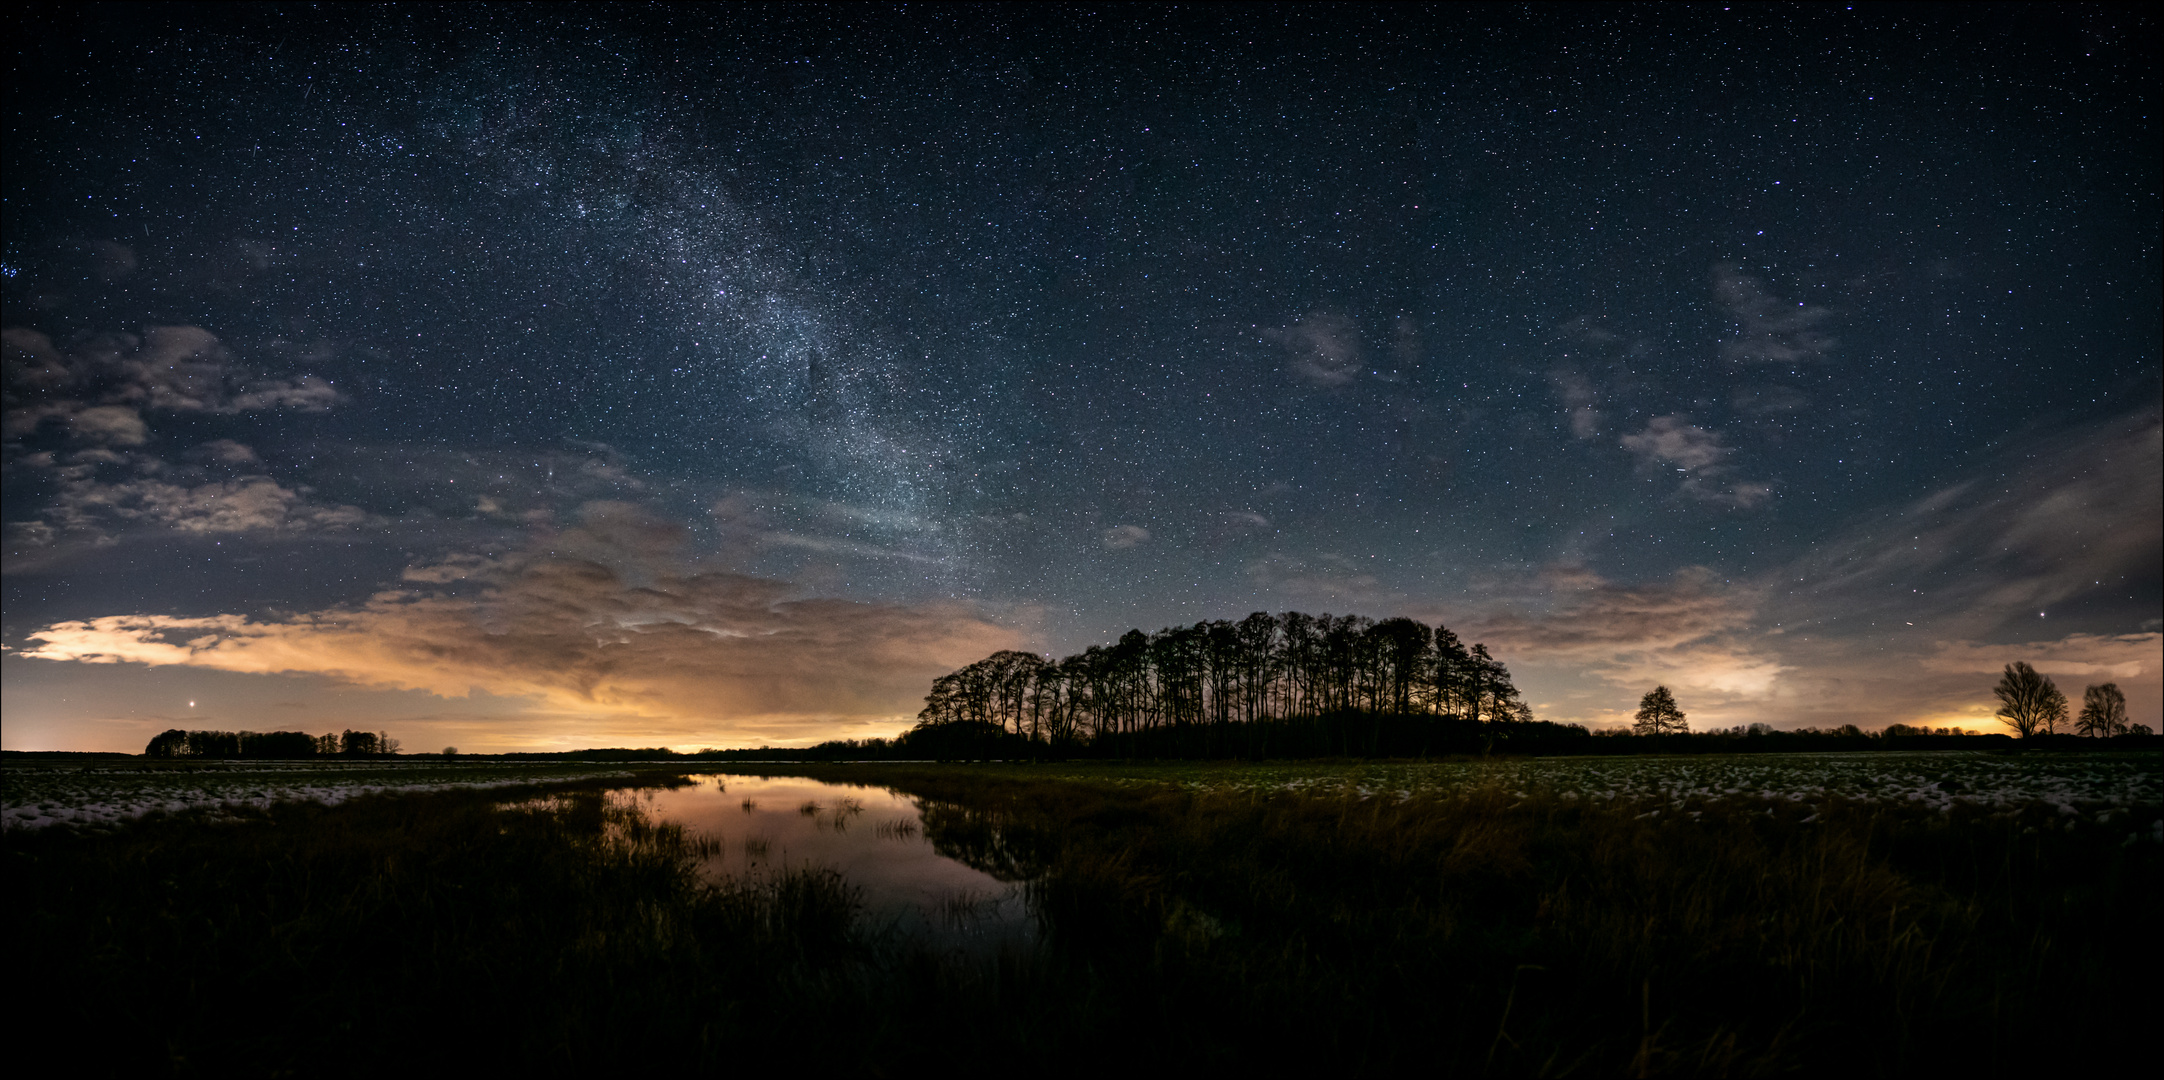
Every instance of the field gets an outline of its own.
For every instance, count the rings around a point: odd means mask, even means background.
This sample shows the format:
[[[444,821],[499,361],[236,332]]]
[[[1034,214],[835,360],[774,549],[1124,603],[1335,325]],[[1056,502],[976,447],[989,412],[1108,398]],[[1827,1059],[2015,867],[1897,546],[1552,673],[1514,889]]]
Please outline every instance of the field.
[[[766,1065],[876,1073],[1013,1067],[1067,1073],[1117,1067],[1588,1076],[2084,1072],[2143,1051],[2141,1021],[2158,1007],[2156,896],[2164,881],[2164,823],[2154,754],[1884,754],[1244,766],[1123,764],[729,766],[909,792],[940,852],[1025,887],[1041,932],[1030,950],[968,955],[867,923],[846,878],[815,866],[714,887],[693,872],[706,840],[644,818],[640,801],[603,793],[667,776],[462,788],[351,798],[342,805],[225,800],[113,827],[10,829],[6,839],[20,976],[39,988],[8,1019],[17,1043],[98,1036],[114,1069],[189,1074],[373,1072],[424,1053],[492,1071],[577,1072],[632,1064],[707,1072]]]
[[[439,759],[302,762],[141,762],[77,764],[33,759],[0,767],[5,796],[0,798],[0,830],[39,829],[59,824],[97,830],[147,816],[207,812],[213,815],[286,803],[336,805],[358,796],[387,793],[516,787],[543,782],[632,777],[633,773],[618,764]]]
[[[1574,799],[1689,814],[1737,801],[1786,802],[1815,809],[1831,805],[1913,804],[1948,814],[1958,807],[2013,813],[2040,809],[2074,821],[2099,824],[2126,819],[2135,809],[2164,801],[2154,757],[2114,752],[2024,755],[1984,752],[1878,752],[1860,753],[1529,758],[1432,763],[1062,764],[1031,766],[1022,775],[1088,781],[1176,785],[1197,791],[1265,793],[1284,792],[1401,800],[1492,787],[1524,797]]]
[[[1419,763],[1064,763],[1012,766],[1013,775],[1085,782],[1180,786],[1191,790],[1407,799],[1490,785],[1507,791],[1687,813],[1702,812],[1727,800],[1784,801],[1814,807],[1831,804],[1914,803],[1943,812],[1970,806],[2004,812],[2044,810],[2073,822],[2105,824],[2164,800],[2153,761],[2144,755],[2106,752],[2035,755],[1950,751],[1660,757],[1567,757]],[[633,771],[620,763],[512,761],[468,758],[305,762],[131,762],[123,764],[11,764],[1,769],[0,829],[34,829],[59,824],[97,828],[156,814],[308,802],[335,805],[358,795],[520,786],[546,782],[630,777]],[[828,766],[731,764],[728,771],[828,771]]]

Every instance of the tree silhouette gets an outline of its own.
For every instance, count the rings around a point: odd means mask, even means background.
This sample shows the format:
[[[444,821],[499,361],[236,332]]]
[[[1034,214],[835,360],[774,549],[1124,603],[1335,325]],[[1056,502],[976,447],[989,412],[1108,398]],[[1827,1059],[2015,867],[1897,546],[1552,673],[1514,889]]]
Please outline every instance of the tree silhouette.
[[[918,716],[920,726],[983,724],[1037,744],[1101,744],[1107,748],[1174,743],[1211,753],[1260,752],[1270,740],[1289,738],[1332,752],[1379,752],[1384,743],[1417,748],[1427,744],[1434,722],[1520,722],[1532,719],[1504,665],[1477,643],[1468,648],[1453,632],[1410,619],[1255,612],[1238,622],[1208,621],[1146,633],[1131,629],[1109,646],[1099,645],[1059,660],[1006,650],[935,679]]]
[[[2128,727],[2125,696],[2115,683],[2087,686],[2084,695],[2084,703],[2077,721],[2076,730],[2083,735],[2106,737],[2127,733]]]
[[[1651,735],[1686,733],[1688,729],[1685,715],[1679,708],[1670,690],[1664,685],[1659,685],[1642,697],[1632,730],[1634,734]]]
[[[2040,674],[2029,663],[2017,661],[2006,666],[2001,679],[1992,692],[2003,702],[1995,714],[2024,738],[2034,735],[2054,733],[2057,725],[2066,721],[2068,704],[2064,695],[2049,678]]]
[[[144,753],[152,758],[293,759],[349,753],[374,755],[397,753],[398,741],[383,733],[346,732],[344,737],[329,734],[313,736],[303,732],[280,731],[263,733],[244,731],[187,731],[173,728],[152,738]]]

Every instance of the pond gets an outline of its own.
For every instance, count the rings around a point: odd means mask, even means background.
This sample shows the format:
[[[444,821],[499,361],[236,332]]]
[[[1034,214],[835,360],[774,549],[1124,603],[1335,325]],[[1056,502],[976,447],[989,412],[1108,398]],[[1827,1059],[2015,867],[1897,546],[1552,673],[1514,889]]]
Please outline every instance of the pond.
[[[790,868],[824,867],[836,870],[861,893],[868,919],[902,933],[931,934],[965,945],[1028,944],[1036,932],[1021,887],[936,851],[918,801],[890,789],[826,783],[805,778],[726,774],[694,775],[692,785],[670,789],[638,789],[634,794],[653,817],[718,842],[718,850],[705,858],[700,871],[710,880],[764,876]]]

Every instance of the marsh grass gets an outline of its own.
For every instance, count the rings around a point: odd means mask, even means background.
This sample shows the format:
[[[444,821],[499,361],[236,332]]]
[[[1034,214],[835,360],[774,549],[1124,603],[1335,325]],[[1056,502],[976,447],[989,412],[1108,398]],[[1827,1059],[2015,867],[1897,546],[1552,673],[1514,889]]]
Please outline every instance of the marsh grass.
[[[997,897],[991,897],[968,891],[962,891],[940,897],[934,905],[931,914],[943,925],[950,929],[963,929],[975,926],[989,917],[988,912],[999,902]]]
[[[1808,1070],[1872,1075],[1922,1071],[1999,1075],[2105,1065],[2138,1049],[2139,1024],[2159,1004],[2154,898],[2161,883],[2155,804],[2129,811],[2134,821],[2077,821],[2051,805],[2018,809],[1732,799],[1680,813],[1495,784],[1397,799],[1043,782],[1018,769],[881,768],[880,777],[923,798],[927,833],[942,852],[1028,887],[1050,948],[1044,963],[1103,990],[1110,1039],[1199,1067],[1236,1061],[1357,1071],[1435,1070],[1518,1075],[1753,1075]]]
[[[649,819],[635,802],[588,789],[506,801],[500,793],[457,792],[362,799],[338,808],[289,803],[212,826],[185,814],[100,836],[57,831],[8,837],[12,971],[39,991],[7,1014],[10,1035],[25,1054],[40,1045],[99,1046],[70,1070],[94,1074],[243,1076],[377,1073],[420,1057],[485,1073],[595,1071],[625,1060],[712,1065],[736,1041],[757,1042],[770,1021],[836,1005],[837,974],[873,960],[855,928],[860,899],[833,871],[813,868],[713,885],[701,883],[694,866],[713,841]]]
[[[2156,806],[2069,830],[2035,815],[1727,799],[1692,816],[1492,784],[1395,800],[1331,794],[1043,780],[1020,768],[793,769],[794,774],[892,785],[921,798],[925,834],[939,850],[1024,887],[1040,924],[1036,944],[970,955],[868,927],[858,895],[834,871],[808,867],[709,886],[696,873],[706,839],[649,819],[641,802],[588,787],[517,795],[465,792],[360,799],[336,808],[284,804],[214,824],[184,815],[97,835],[56,832],[7,836],[14,970],[26,988],[6,1015],[16,1046],[98,1046],[77,1071],[231,1076],[374,1074],[426,1060],[439,1069],[566,1074],[669,1067],[699,1074],[773,1066],[877,1074],[1020,1069],[1065,1074],[1111,1069],[1497,1075],[2024,1074],[2092,1071],[2139,1050],[2139,1019],[2154,1014],[2159,853]],[[959,896],[934,917],[964,921],[983,905]]]

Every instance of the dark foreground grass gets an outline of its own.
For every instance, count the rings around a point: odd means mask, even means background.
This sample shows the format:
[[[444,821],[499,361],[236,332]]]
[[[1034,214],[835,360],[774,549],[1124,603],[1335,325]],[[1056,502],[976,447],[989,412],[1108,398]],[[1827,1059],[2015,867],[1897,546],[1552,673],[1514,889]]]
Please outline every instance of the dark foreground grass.
[[[1990,1076],[2108,1065],[2148,1053],[2141,1018],[2159,1005],[2156,905],[2164,859],[2150,837],[2160,808],[2068,829],[2057,810],[1936,812],[1883,804],[1820,807],[1738,800],[1683,816],[1495,788],[1397,801],[1032,782],[1024,770],[879,767],[878,778],[925,798],[928,834],[950,854],[1005,876],[1031,879],[1057,956],[1102,993],[1083,1014],[1110,1039],[1188,1063],[1548,1075],[1962,1072]],[[806,771],[834,781],[869,777],[836,768]]]
[[[853,925],[854,897],[834,874],[813,871],[731,888],[701,887],[691,868],[699,839],[656,825],[592,785],[505,805],[506,792],[454,792],[367,798],[333,809],[300,803],[217,824],[190,817],[148,822],[110,836],[16,835],[8,838],[11,964],[19,988],[7,1020],[15,1047],[66,1046],[83,1072],[219,1076],[369,1074],[417,1066],[591,1074],[629,1061],[716,1062],[735,1041],[757,1038],[769,1018],[834,1004],[854,988],[836,986],[866,949]]]
[[[2135,1042],[2156,1007],[2158,845],[2123,843],[2125,828],[2032,829],[2034,821],[1834,806],[1815,821],[1745,805],[1691,821],[1488,790],[1400,803],[1030,780],[1022,770],[882,767],[791,770],[825,778],[890,784],[923,797],[932,841],[973,864],[1032,881],[1047,944],[1032,955],[963,956],[864,927],[845,883],[814,870],[751,886],[702,887],[692,870],[698,842],[588,790],[514,804],[470,791],[362,800],[341,808],[282,807],[242,823],[150,822],[108,836],[14,835],[7,839],[15,1002],[6,1013],[14,1046],[78,1049],[82,1072],[219,1075],[374,1073],[419,1066],[560,1074],[661,1067],[708,1073],[778,1066],[875,1074],[1000,1068],[1062,1073],[1173,1068],[1566,1075],[1964,1072],[1990,1076],[2092,1068],[2146,1054]]]

